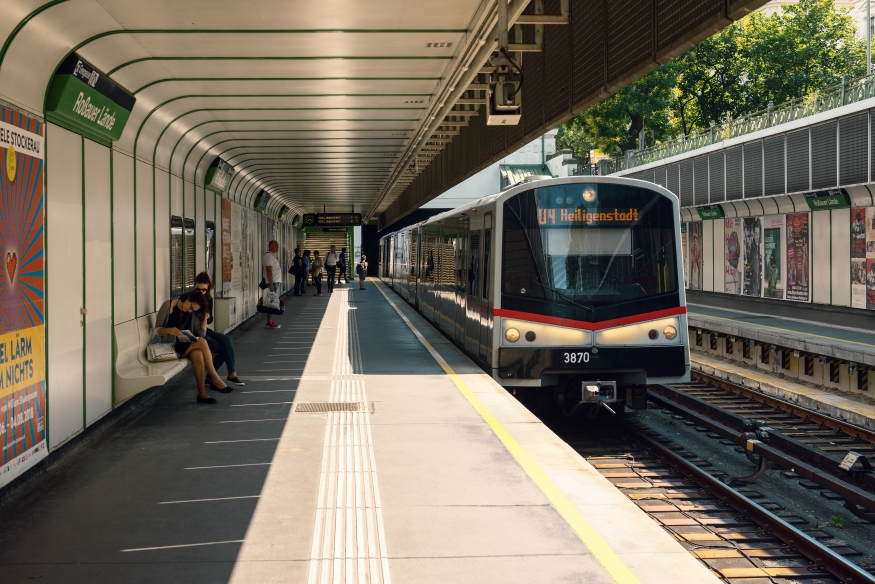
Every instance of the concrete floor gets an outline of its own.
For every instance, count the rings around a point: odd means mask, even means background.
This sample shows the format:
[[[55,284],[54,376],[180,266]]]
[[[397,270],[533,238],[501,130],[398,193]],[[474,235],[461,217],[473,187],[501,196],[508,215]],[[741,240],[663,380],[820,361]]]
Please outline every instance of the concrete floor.
[[[364,293],[341,287],[331,296],[291,298],[279,330],[263,330],[261,319],[248,323],[235,335],[239,374],[248,384],[229,395],[217,394],[218,406],[198,406],[189,371],[172,381],[172,391],[138,418],[88,448],[36,484],[31,492],[0,512],[0,582],[18,582],[238,583],[358,581],[383,582],[614,582],[596,556],[554,506],[371,282]],[[640,582],[698,584],[714,580],[712,575],[575,453],[395,295],[395,303],[573,506]],[[292,402],[365,403],[366,412],[292,413]]]

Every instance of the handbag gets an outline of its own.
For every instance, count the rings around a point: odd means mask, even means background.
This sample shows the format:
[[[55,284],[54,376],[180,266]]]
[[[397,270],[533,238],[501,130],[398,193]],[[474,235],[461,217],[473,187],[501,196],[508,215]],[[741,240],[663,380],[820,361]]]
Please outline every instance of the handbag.
[[[259,287],[261,290],[265,290],[270,287],[269,286],[269,285],[264,277],[262,277],[261,282],[259,283]]]
[[[147,360],[151,363],[156,363],[172,361],[178,361],[178,356],[174,349],[174,345],[165,343],[155,342],[157,343],[150,343],[146,348],[146,354]]]

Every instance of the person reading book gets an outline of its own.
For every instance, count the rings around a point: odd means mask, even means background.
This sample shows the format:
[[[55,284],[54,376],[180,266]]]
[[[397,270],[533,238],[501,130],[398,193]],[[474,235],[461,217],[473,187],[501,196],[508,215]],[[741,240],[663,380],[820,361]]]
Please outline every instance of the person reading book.
[[[225,384],[214,368],[211,352],[205,338],[206,332],[206,314],[204,310],[203,294],[196,291],[183,294],[177,299],[164,302],[156,315],[156,325],[161,324],[155,332],[161,337],[173,337],[174,349],[179,357],[187,358],[191,361],[197,388],[197,403],[216,404],[216,400],[206,393],[205,373],[209,375],[212,388],[223,393],[229,393],[233,390]]]

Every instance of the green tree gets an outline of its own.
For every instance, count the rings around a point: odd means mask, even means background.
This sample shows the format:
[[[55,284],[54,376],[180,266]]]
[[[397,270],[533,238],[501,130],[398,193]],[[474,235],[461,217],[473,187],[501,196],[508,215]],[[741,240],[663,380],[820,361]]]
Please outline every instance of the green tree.
[[[671,105],[675,99],[675,90],[679,69],[674,61],[659,68],[579,115],[562,126],[557,136],[557,147],[562,148],[572,148],[578,160],[587,160],[590,149],[599,149],[607,153],[618,155],[627,150],[638,148],[639,133],[643,130],[648,139],[664,140],[675,133],[672,118]]]

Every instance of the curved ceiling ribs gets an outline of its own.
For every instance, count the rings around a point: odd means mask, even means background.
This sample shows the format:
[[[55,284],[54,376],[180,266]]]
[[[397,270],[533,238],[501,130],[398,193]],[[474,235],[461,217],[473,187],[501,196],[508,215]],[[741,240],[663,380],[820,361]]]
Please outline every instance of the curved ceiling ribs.
[[[464,46],[471,17],[483,11],[481,0],[455,0],[404,7],[394,0],[363,3],[344,0],[329,8],[302,1],[261,0],[258,5],[198,0],[179,5],[167,0],[146,0],[135,4],[122,0],[55,0],[43,3],[21,0],[11,29],[0,28],[6,38],[0,51],[0,95],[39,114],[45,111],[37,96],[43,94],[57,65],[71,52],[77,52],[137,96],[137,105],[116,148],[198,185],[216,155],[236,166],[229,197],[248,204],[262,188],[275,195],[271,207],[285,203],[299,212],[327,209],[364,211],[376,199],[409,136],[417,130],[426,106]],[[27,81],[22,67],[9,65],[48,37],[58,36],[50,51],[41,51]],[[24,81],[35,86],[20,94],[4,90]]]

